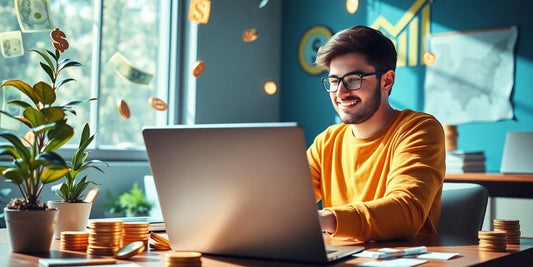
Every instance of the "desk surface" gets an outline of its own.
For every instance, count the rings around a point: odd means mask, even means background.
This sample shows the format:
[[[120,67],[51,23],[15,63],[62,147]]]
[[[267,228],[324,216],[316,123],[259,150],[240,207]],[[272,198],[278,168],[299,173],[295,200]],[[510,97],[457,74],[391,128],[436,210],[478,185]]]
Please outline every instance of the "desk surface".
[[[508,246],[507,252],[484,252],[478,250],[477,239],[468,239],[450,236],[421,235],[411,240],[363,243],[367,249],[373,249],[387,247],[408,247],[426,245],[430,252],[452,252],[461,253],[459,256],[446,261],[432,260],[420,266],[426,267],[439,266],[469,266],[481,263],[485,266],[500,266],[504,263],[508,266],[523,266],[524,262],[533,262],[533,239],[522,239],[520,245],[512,245]],[[34,255],[15,253],[11,252],[6,229],[0,229],[0,266],[14,266],[18,267],[37,266],[39,258],[86,258],[86,253],[59,250],[59,241],[55,240],[49,253]],[[202,260],[202,266],[313,266],[307,264],[249,259],[203,255]],[[149,251],[133,257],[128,261],[116,261],[120,263],[134,262],[139,265],[149,267],[164,266],[163,257],[167,251]],[[352,257],[329,265],[317,265],[321,266],[354,266],[354,264],[370,261],[370,259],[356,258]],[[335,244],[362,244],[354,242],[334,241]]]
[[[533,174],[512,174],[490,173],[445,173],[445,182],[465,182],[481,184],[488,190],[489,196],[494,197],[528,198],[533,198]]]
[[[485,181],[506,182],[520,182],[533,183],[533,174],[513,174],[491,173],[470,173],[449,173],[445,174],[446,180],[475,181]]]

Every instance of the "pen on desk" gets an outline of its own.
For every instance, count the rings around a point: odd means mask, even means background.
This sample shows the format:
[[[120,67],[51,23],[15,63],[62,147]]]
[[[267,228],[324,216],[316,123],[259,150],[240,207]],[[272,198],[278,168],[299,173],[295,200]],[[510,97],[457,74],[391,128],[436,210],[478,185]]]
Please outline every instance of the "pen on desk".
[[[401,250],[403,251],[403,252],[402,256],[413,255],[421,254],[423,253],[427,253],[427,251],[428,251],[426,246],[420,246],[418,247],[414,247]]]
[[[415,247],[403,249],[397,249],[387,248],[379,249],[380,254],[376,255],[380,258],[396,257],[407,256],[415,255],[425,253],[427,252],[427,247],[423,246],[417,246],[419,247]]]

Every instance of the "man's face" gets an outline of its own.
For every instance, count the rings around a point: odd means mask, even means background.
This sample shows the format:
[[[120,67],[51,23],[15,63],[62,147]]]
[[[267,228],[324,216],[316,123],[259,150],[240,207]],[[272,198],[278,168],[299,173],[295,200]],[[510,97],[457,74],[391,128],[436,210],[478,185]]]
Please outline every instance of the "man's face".
[[[361,89],[355,90],[347,90],[342,82],[338,85],[337,91],[329,93],[332,103],[342,122],[349,124],[359,124],[364,122],[371,118],[380,107],[381,99],[381,89],[380,76],[376,75],[371,75],[363,78]],[[376,71],[374,67],[368,65],[363,55],[354,53],[350,53],[335,58],[331,61],[329,70],[329,77],[342,77],[347,73],[357,71],[363,73],[372,73]]]

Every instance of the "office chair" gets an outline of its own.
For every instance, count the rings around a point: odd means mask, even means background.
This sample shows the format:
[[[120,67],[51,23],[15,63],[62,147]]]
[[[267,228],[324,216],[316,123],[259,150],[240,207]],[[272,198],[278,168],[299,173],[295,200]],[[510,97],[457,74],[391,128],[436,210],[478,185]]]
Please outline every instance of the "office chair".
[[[444,182],[441,200],[441,213],[438,228],[438,234],[469,236],[477,237],[478,230],[481,230],[486,210],[488,199],[488,192],[486,188],[481,185],[472,183],[454,183]]]

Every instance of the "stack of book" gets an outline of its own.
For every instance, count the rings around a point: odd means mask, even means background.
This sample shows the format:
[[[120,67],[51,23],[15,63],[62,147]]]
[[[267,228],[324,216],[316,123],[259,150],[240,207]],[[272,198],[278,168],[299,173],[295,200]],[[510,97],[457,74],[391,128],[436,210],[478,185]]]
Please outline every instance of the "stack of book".
[[[468,152],[457,150],[452,151],[446,151],[446,173],[454,173],[477,172],[485,172],[485,161],[486,159],[483,151],[474,151]]]

